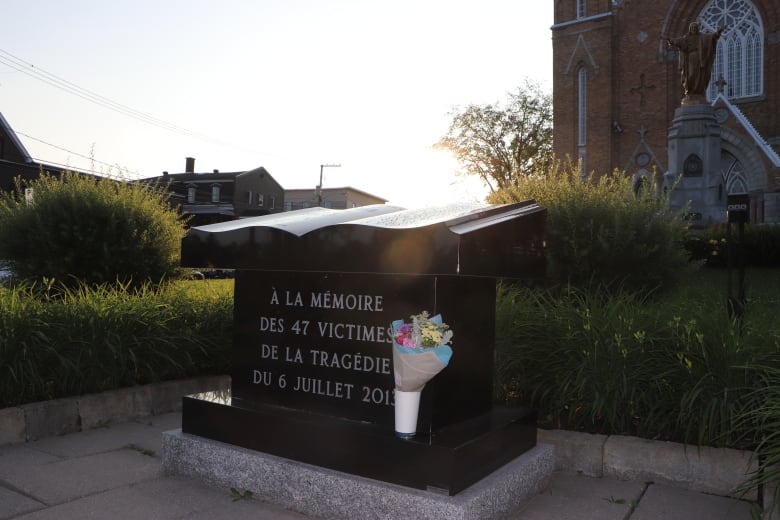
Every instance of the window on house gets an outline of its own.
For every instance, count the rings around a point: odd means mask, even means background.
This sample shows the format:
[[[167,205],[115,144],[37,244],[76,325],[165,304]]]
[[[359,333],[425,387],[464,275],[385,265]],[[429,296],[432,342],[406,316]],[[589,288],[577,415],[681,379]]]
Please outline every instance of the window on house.
[[[270,199],[269,204],[269,209],[271,210],[275,209],[275,198],[274,196],[270,196],[269,199]]]
[[[263,206],[264,204],[264,198],[263,194],[258,194],[257,197],[258,202],[257,203],[258,206]]]
[[[189,186],[187,189],[187,203],[192,204],[194,204],[196,199],[196,187],[194,186]]]
[[[290,201],[286,201],[284,205],[285,212],[286,211],[291,211],[293,208],[293,203]]]
[[[764,28],[758,11],[750,0],[710,0],[701,13],[698,19],[702,32],[709,33],[716,31],[720,26],[727,26],[718,42],[717,51],[707,95],[711,101],[719,94],[718,79],[722,76],[726,83],[723,91],[727,98],[734,99],[763,95],[763,42]]]
[[[248,191],[248,205],[252,206],[253,197],[253,193],[250,189],[250,191]]]
[[[216,184],[214,184],[211,188],[211,202],[214,203],[218,203],[220,200],[220,185]]]
[[[583,66],[578,73],[578,146],[586,146],[587,130],[587,71]]]
[[[576,15],[578,19],[583,18],[586,16],[586,0],[576,0],[577,2],[577,11]]]

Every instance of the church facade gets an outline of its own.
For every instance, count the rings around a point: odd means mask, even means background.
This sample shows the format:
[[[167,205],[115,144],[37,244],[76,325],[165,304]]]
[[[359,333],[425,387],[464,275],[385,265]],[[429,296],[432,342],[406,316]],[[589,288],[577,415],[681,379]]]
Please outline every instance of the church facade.
[[[713,33],[722,27],[705,102],[713,107],[720,129],[719,175],[713,196],[722,204],[724,218],[729,194],[747,194],[750,199],[750,222],[780,222],[780,50],[780,3],[776,0],[658,0],[651,2],[636,0],[555,0],[555,16],[552,28],[553,55],[554,147],[556,156],[581,162],[583,174],[599,175],[617,169],[633,177],[639,187],[643,178],[654,176],[660,186],[684,172],[669,172],[669,136],[675,114],[684,96],[678,62],[678,52],[666,42],[686,34],[691,22],[698,22],[702,33]]]

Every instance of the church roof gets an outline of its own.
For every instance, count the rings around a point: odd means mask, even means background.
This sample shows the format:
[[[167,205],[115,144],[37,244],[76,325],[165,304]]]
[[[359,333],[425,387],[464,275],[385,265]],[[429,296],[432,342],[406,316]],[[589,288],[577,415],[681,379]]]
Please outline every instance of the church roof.
[[[713,107],[720,105],[724,106],[728,110],[729,110],[753,140],[758,148],[763,151],[775,168],[780,168],[780,157],[777,153],[759,133],[753,125],[740,109],[734,105],[721,93],[711,102]]]

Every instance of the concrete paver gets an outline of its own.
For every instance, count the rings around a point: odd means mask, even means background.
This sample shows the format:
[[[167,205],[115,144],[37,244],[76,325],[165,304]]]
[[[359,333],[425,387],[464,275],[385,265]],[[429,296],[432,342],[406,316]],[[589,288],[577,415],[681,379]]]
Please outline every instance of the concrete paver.
[[[647,490],[630,520],[654,520],[658,519],[671,520],[751,520],[751,503],[731,498],[705,494],[660,484],[652,484]]]
[[[200,518],[209,519],[230,518],[236,520],[244,518],[303,520],[304,516],[291,513],[287,516],[281,516],[284,511],[263,503],[252,500],[233,501],[227,491],[191,479],[180,477],[161,477],[153,480],[121,487],[68,502],[43,510],[19,517],[19,520],[53,520],[81,518],[85,520],[127,520],[153,518],[158,519]]]
[[[18,515],[46,507],[46,505],[14,491],[0,487],[0,518],[12,518]]]
[[[233,520],[254,519],[277,520],[304,520],[308,517],[255,498],[234,500],[229,490],[190,478],[164,475],[161,470],[162,432],[180,427],[181,414],[171,413],[36,441],[0,447],[0,520],[150,519]],[[559,471],[554,474],[550,486],[543,492],[529,500],[511,516],[511,520],[698,520],[750,520],[752,503],[650,482],[569,474]],[[414,512],[410,512],[409,519],[414,519]]]
[[[582,519],[623,520],[630,512],[632,506],[641,496],[646,484],[635,481],[620,481],[586,476],[557,473],[548,489],[530,500],[518,513],[515,520],[577,520]]]
[[[19,490],[49,505],[57,504],[127,484],[155,478],[160,473],[160,462],[157,458],[144,455],[134,450],[121,449],[104,453],[69,459],[64,459],[44,465],[21,467],[11,477],[11,483]]]
[[[56,437],[51,437],[31,443],[36,450],[58,456],[71,458],[106,452],[127,447],[135,447],[160,456],[162,449],[162,442],[161,431],[180,428],[181,424],[181,413],[171,413],[158,416],[141,419],[134,421],[110,425],[74,434]]]

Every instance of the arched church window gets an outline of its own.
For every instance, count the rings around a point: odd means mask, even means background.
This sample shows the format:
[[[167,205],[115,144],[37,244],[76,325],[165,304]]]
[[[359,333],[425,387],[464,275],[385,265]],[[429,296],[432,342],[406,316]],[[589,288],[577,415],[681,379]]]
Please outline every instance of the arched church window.
[[[587,168],[585,163],[586,157],[587,131],[587,82],[588,76],[586,67],[580,67],[578,74],[578,105],[577,109],[578,117],[577,137],[578,147],[578,158],[580,170],[580,175],[583,181],[586,177]]]
[[[717,53],[707,94],[710,100],[714,99],[719,92],[716,82],[721,75],[727,81],[724,92],[729,99],[736,99],[761,95],[763,91],[763,25],[758,11],[750,0],[710,0],[701,13],[698,20],[703,32],[714,32],[721,26],[727,26],[718,42]]]
[[[578,70],[578,146],[586,146],[587,116],[587,70],[583,67]]]
[[[722,149],[721,156],[721,173],[726,189],[726,194],[739,194],[748,192],[748,183],[746,173],[742,164],[734,155]]]

